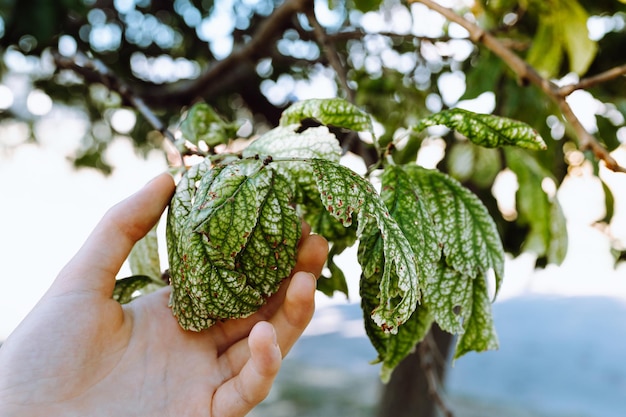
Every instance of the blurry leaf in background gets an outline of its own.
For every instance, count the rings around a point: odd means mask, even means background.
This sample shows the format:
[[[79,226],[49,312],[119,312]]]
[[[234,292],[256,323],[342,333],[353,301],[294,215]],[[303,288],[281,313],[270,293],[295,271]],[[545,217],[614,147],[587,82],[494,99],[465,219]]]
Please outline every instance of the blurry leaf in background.
[[[535,253],[539,257],[547,256],[550,263],[561,264],[567,251],[567,232],[565,226],[565,218],[555,195],[549,196],[542,187],[545,180],[554,181],[551,173],[539,165],[537,161],[528,153],[515,149],[506,149],[507,166],[516,174],[519,187],[516,196],[519,222],[530,226],[530,231],[524,244],[524,250]]]
[[[151,277],[155,282],[160,282],[161,274],[161,268],[158,250],[158,244],[156,226],[155,226],[141,239],[134,245],[129,256],[129,262],[131,271],[133,275],[141,275]]]
[[[196,103],[188,111],[186,116],[181,123],[181,131],[185,139],[197,147],[201,141],[210,147],[213,147],[220,144],[226,144],[232,139],[236,138],[236,133],[240,126],[237,122],[230,123],[221,118],[212,107],[205,103]]]
[[[597,52],[597,43],[589,39],[587,25],[589,15],[577,0],[552,0],[547,2],[542,2],[537,33],[533,39],[533,43],[527,57],[528,63],[538,69],[544,76],[551,77],[558,76],[561,72],[561,65],[563,54],[567,55],[569,62],[569,68],[563,72],[571,71],[581,75],[585,74]]]

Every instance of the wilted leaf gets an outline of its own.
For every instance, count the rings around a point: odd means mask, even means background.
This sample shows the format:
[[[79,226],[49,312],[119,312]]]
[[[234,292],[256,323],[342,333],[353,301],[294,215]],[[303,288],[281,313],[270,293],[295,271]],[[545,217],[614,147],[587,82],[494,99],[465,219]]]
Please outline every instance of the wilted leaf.
[[[281,281],[289,275],[295,264],[296,247],[300,236],[301,224],[291,204],[291,187],[282,177],[259,159],[244,159],[211,168],[205,163],[191,169],[181,180],[170,206],[167,234],[172,290],[170,304],[176,317],[183,328],[197,331],[209,327],[218,319],[245,317],[255,312],[278,287]]]
[[[499,147],[507,145],[531,149],[546,149],[546,144],[536,130],[525,123],[504,117],[485,114],[479,114],[458,108],[454,108],[437,113],[421,120],[413,129],[420,131],[428,127],[438,125],[444,125],[461,133],[475,144],[489,148]]]
[[[419,272],[416,267],[416,259],[410,244],[396,223],[390,216],[384,204],[370,183],[349,169],[335,163],[323,160],[313,159],[310,163],[313,168],[323,204],[330,213],[346,227],[351,226],[353,214],[358,216],[357,236],[361,236],[367,225],[374,222],[381,232],[385,261],[382,267],[382,276],[379,289],[379,303],[371,313],[373,321],[384,330],[395,333],[400,325],[407,320],[415,309],[419,296]]]

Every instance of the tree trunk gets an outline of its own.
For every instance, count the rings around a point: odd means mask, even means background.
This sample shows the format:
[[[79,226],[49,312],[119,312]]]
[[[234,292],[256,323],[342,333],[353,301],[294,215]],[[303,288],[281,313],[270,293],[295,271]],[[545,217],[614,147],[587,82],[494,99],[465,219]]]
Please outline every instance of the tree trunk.
[[[434,417],[436,413],[436,403],[431,393],[427,376],[420,355],[420,344],[414,352],[405,358],[394,371],[388,384],[385,386],[377,414],[377,417]],[[443,358],[442,362],[434,360],[430,369],[438,376],[439,380],[443,381],[447,358],[452,339],[452,335],[441,330],[437,325],[433,324],[428,336],[434,341],[439,352],[438,357]]]

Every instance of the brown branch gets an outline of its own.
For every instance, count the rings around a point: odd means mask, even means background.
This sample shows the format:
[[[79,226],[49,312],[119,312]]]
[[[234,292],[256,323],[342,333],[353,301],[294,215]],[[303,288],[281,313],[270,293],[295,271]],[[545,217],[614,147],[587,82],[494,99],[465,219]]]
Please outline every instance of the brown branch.
[[[614,79],[620,76],[626,75],[626,64],[610,69],[594,76],[589,77],[581,79],[578,83],[567,85],[560,88],[559,91],[560,94],[565,97],[577,90],[582,89],[586,89],[594,86]]]
[[[329,40],[324,29],[316,18],[313,8],[307,8],[306,15],[313,29],[314,34],[321,46],[331,66],[334,70],[343,88],[346,92],[348,100],[354,104],[355,96],[353,89],[349,85],[346,71],[341,61],[339,54],[333,44]]]
[[[222,84],[224,79],[229,78],[240,68],[248,68],[261,58],[268,56],[277,38],[285,29],[291,25],[291,19],[296,13],[301,12],[312,6],[313,0],[287,0],[266,19],[262,23],[259,28],[247,44],[234,51],[226,58],[211,65],[196,79],[181,81],[163,86],[150,86],[142,92],[142,97],[151,103],[157,105],[166,104],[172,100],[189,103],[200,97],[208,96],[206,92],[216,88],[214,86]]]
[[[57,51],[53,51],[52,53],[55,64],[58,69],[68,69],[83,77],[87,82],[98,82],[104,85],[111,90],[117,92],[121,97],[124,103],[128,104],[135,108],[154,129],[158,131],[170,142],[176,147],[176,140],[173,134],[154,113],[141,97],[135,94],[131,88],[111,71],[102,61],[88,56],[79,50],[75,55],[69,57],[61,54]],[[184,165],[184,161],[181,154],[182,167]]]
[[[458,14],[451,9],[442,6],[432,0],[409,0],[409,3],[421,3],[442,15],[449,20],[460,25],[469,32],[470,40],[476,44],[481,44],[498,56],[516,73],[521,84],[525,85],[531,83],[539,87],[551,100],[557,104],[567,122],[571,125],[578,138],[580,148],[584,150],[591,150],[598,159],[605,162],[606,167],[616,172],[626,173],[626,169],[620,166],[610,154],[608,150],[601,145],[596,138],[587,131],[576,116],[567,102],[566,97],[558,86],[549,80],[543,77],[530,65],[503,44],[495,37],[478,26]]]

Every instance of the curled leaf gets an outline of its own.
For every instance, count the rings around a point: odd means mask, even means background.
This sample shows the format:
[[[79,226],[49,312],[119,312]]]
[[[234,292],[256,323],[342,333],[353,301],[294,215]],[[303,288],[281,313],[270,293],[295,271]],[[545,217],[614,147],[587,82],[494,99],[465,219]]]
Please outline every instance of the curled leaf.
[[[382,270],[378,297],[379,303],[370,314],[374,322],[386,332],[396,333],[400,325],[407,321],[415,309],[419,298],[419,285],[420,273],[416,265],[416,259],[410,244],[395,221],[391,217],[386,207],[370,183],[354,172],[336,163],[315,159],[310,162],[314,171],[322,202],[327,211],[346,227],[352,225],[353,215],[358,215],[357,236],[362,236],[363,232],[370,223],[376,224],[381,233],[385,261],[380,266]]]
[[[226,165],[211,167],[205,162],[189,170],[180,182],[171,204],[168,218],[167,237],[172,289],[170,305],[181,326],[186,329],[199,331],[212,325],[218,320],[245,317],[257,311],[278,288],[281,281],[288,276],[295,265],[296,249],[300,234],[300,221],[291,205],[291,188],[284,178],[261,160],[252,158],[232,161]]]

